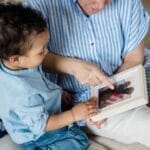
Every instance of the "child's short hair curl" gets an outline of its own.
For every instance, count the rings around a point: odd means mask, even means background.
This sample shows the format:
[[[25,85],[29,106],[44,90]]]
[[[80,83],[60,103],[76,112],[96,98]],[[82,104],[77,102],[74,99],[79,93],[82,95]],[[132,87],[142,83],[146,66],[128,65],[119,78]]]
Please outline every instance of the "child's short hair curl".
[[[28,7],[26,7],[20,4],[14,4],[16,5],[10,4],[6,5],[4,4],[0,4],[0,59],[8,59],[10,56],[19,54],[21,55],[25,50],[30,49],[32,45],[31,36],[35,34],[35,35],[39,34],[43,32],[47,29],[47,27],[46,23],[41,14],[41,13]]]

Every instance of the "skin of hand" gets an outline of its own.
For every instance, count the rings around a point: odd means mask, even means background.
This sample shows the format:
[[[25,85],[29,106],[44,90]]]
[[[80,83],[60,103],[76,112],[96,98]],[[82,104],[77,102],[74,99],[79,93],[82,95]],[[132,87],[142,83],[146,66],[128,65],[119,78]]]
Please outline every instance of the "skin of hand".
[[[77,66],[74,70],[74,75],[79,82],[83,85],[88,85],[95,86],[99,84],[103,84],[105,86],[109,87],[110,89],[114,89],[114,86],[110,79],[99,69],[97,65],[86,62],[85,61],[77,60],[79,62],[76,62],[76,66]]]
[[[109,3],[111,3],[112,0],[78,0],[77,2],[78,4],[81,8],[85,14],[86,15],[91,15],[96,13],[100,11]]]
[[[88,118],[87,117],[87,121],[86,119],[87,124],[92,125],[94,125],[98,128],[100,128],[102,124],[106,122],[107,120],[107,118],[105,119],[100,120],[96,122],[92,121],[92,120],[91,117],[93,116],[97,114],[98,113],[95,114]],[[97,109],[98,106],[98,99],[96,98],[92,98],[94,99],[93,104]],[[99,111],[98,111],[99,113],[101,112]]]
[[[91,119],[89,118],[97,114],[98,110],[95,105],[95,98],[91,98],[91,99],[83,103],[80,103],[74,106],[71,111],[72,111],[73,117],[74,117],[74,121],[84,120]]]

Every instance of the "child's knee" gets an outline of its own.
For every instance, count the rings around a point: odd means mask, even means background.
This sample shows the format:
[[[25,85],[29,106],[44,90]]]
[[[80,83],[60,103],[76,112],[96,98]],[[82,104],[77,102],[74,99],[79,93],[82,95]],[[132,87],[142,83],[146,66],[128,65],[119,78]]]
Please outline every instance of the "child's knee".
[[[88,138],[86,134],[81,130],[77,127],[72,127],[74,128],[71,128],[70,132],[71,130],[71,134],[73,134],[72,139],[77,141],[78,145],[80,145],[80,149],[83,150],[87,148],[88,146]]]

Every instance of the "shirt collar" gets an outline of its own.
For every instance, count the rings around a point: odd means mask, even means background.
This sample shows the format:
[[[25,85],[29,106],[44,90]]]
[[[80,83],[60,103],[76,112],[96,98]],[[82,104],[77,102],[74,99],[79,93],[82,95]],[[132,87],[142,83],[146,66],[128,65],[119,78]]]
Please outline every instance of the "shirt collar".
[[[16,75],[20,75],[29,74],[36,71],[38,68],[38,67],[33,68],[29,69],[24,69],[15,71],[8,68],[4,65],[3,61],[0,61],[0,70],[2,70],[7,73],[9,74]]]
[[[75,6],[75,10],[76,8],[77,14],[78,12],[80,16],[84,18],[84,19],[86,22],[89,17],[90,16],[86,16],[81,8],[77,2],[77,0],[72,0],[72,1]]]

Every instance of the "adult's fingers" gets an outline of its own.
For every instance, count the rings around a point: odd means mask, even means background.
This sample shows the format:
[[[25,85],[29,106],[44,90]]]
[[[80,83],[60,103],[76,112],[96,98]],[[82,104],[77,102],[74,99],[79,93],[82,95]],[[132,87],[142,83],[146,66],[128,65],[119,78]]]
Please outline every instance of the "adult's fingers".
[[[107,77],[104,75],[101,74],[97,75],[97,77],[101,82],[103,85],[109,87],[110,89],[114,89],[114,86],[111,80]]]
[[[85,85],[88,85],[95,86],[101,83],[98,79],[99,78],[94,77],[92,78],[90,78],[87,80]]]

